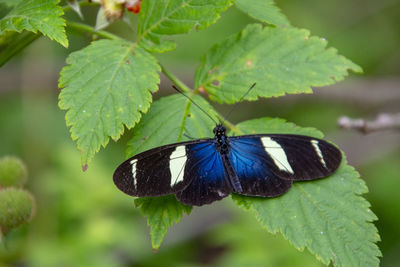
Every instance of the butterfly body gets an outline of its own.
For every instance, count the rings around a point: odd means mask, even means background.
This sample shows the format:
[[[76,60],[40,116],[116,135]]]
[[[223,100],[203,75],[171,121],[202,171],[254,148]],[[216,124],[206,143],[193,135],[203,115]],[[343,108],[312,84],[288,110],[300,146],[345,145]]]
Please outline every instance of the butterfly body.
[[[185,204],[201,206],[223,198],[234,192],[243,195],[265,197],[273,197],[281,195],[289,189],[294,181],[301,180],[311,180],[326,177],[337,169],[341,161],[341,153],[335,146],[323,140],[307,136],[279,134],[262,134],[227,137],[225,128],[221,125],[217,125],[214,129],[214,138],[195,140],[157,147],[141,153],[127,160],[118,167],[114,174],[114,182],[121,191],[133,196],[158,196],[170,194],[174,194],[179,201]]]

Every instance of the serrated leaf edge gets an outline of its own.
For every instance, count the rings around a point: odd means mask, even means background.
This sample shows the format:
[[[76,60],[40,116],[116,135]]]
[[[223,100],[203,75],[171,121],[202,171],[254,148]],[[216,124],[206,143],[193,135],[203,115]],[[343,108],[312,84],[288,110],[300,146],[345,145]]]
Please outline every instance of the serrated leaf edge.
[[[0,30],[0,34],[7,31],[11,31],[20,33],[25,30],[28,31],[32,32],[36,34],[39,32],[44,35],[48,37],[50,39],[55,41],[59,43],[66,48],[68,48],[69,44],[66,34],[66,29],[65,31],[66,23],[65,19],[60,16],[64,16],[64,12],[62,8],[58,6],[60,0],[55,1],[55,8],[56,6],[58,12],[57,13],[58,17],[61,19],[62,23],[63,24],[57,25],[56,29],[57,28],[62,28],[60,29],[64,36],[63,40],[58,40],[49,35],[45,34],[38,29],[30,30],[31,29],[22,28],[19,30],[15,28],[14,29],[10,29]],[[6,15],[2,20],[5,18],[10,18],[12,21],[12,18],[22,18],[29,21],[30,20],[37,21],[37,23],[42,25],[46,24],[40,20],[38,20],[34,18],[28,17],[22,14],[18,15]],[[11,11],[16,8],[17,8],[19,3],[11,9]]]
[[[87,164],[92,160],[95,154],[99,152],[102,147],[105,148],[109,142],[111,138],[117,140],[121,137],[125,130],[124,127],[121,128],[115,136],[106,134],[109,137],[103,142],[101,142],[99,146],[93,150],[94,152],[92,155],[82,146],[79,137],[74,133],[73,128],[74,123],[68,119],[68,115],[70,111],[71,106],[61,101],[60,94],[59,99],[58,105],[61,110],[67,110],[65,117],[66,126],[70,128],[69,131],[71,135],[73,141],[79,140],[75,143],[77,143],[77,147],[81,154],[81,163],[83,167],[87,168]],[[128,130],[134,127],[142,118],[142,114],[146,113],[149,109],[151,105],[152,100],[145,105],[138,109],[138,118],[130,124],[122,123]],[[67,65],[62,69],[60,73],[59,84],[58,83],[59,88],[63,89],[67,86],[64,77],[66,72],[71,68],[73,68],[71,61],[72,60],[69,56],[67,59]],[[126,53],[122,58],[118,66],[118,67],[122,66],[126,59],[129,53],[134,53],[134,47],[137,46],[137,43],[131,43]],[[159,74],[153,77],[158,78],[158,85],[160,81]],[[153,89],[149,89],[149,91],[154,92],[158,90],[158,88]],[[158,67],[157,72],[161,72],[161,67],[157,64]],[[145,50],[142,50],[147,54],[152,57],[154,57]],[[95,136],[91,135],[90,140]],[[110,90],[110,86],[107,90],[109,92]],[[83,109],[83,104],[82,106],[80,109]],[[112,81],[115,79],[113,77]],[[117,73],[118,71],[113,72]],[[104,101],[102,105],[104,105]]]

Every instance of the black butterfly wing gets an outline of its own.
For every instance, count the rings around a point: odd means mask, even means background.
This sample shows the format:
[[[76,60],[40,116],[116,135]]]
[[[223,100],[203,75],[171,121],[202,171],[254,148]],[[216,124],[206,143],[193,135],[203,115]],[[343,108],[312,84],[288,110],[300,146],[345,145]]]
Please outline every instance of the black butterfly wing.
[[[240,138],[230,139],[229,141],[231,148],[229,155],[229,159],[236,174],[238,176],[241,187],[241,191],[237,192],[237,193],[245,195],[271,197],[278,196],[286,192],[292,186],[292,181],[287,179],[283,179],[283,176],[289,177],[285,172],[281,172],[275,165],[271,157],[266,153],[259,137],[245,137]]]
[[[202,139],[168,145],[155,148],[139,154],[127,160],[117,168],[113,176],[114,182],[119,189],[129,195],[141,197],[148,196],[158,196],[170,194],[176,194],[177,199],[181,202],[188,205],[204,205],[223,198],[231,193],[232,189],[226,176],[220,155],[217,151],[214,139]]]
[[[334,172],[339,166],[342,160],[342,154],[338,148],[324,140],[319,139],[306,136],[296,135],[270,135],[271,140],[276,142],[275,148],[278,145],[284,150],[287,158],[292,169],[293,174],[288,178],[294,180],[312,180],[326,177]]]
[[[120,190],[129,195],[141,197],[146,196],[158,196],[172,194],[183,189],[191,182],[192,176],[188,175],[185,169],[187,156],[186,146],[192,143],[199,142],[206,142],[203,140],[192,141],[172,144],[154,148],[131,157],[119,166],[114,173],[113,178],[115,184]]]
[[[223,198],[232,193],[232,188],[225,171],[223,162],[220,154],[217,150],[214,140],[213,141],[189,145],[186,147],[189,155],[186,168],[188,174],[191,178],[191,183],[183,190],[175,194],[178,200],[184,204],[200,206]]]
[[[254,196],[274,197],[284,193],[291,187],[292,181],[301,180],[311,180],[326,177],[337,169],[341,161],[341,154],[339,150],[331,144],[326,141],[306,136],[294,135],[251,135],[247,136],[230,137],[229,142],[231,149],[229,154],[229,158],[234,169],[239,179],[242,189],[240,194]]]
[[[341,153],[337,148],[325,141],[307,136],[293,135],[247,135],[227,138],[231,150],[228,155],[220,155],[215,139],[203,139],[157,147],[139,154],[127,160],[118,167],[114,174],[114,182],[121,191],[133,196],[158,196],[170,194],[175,194],[179,201],[188,205],[204,205],[223,198],[234,191],[244,195],[271,197],[278,196],[286,192],[295,180],[311,180],[326,177],[337,169],[341,161]]]

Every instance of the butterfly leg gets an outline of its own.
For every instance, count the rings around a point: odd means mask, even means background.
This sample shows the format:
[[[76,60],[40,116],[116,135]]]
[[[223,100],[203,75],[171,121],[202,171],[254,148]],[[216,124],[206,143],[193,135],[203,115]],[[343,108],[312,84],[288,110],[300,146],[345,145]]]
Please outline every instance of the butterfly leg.
[[[183,135],[187,138],[192,140],[197,139],[185,133]]]

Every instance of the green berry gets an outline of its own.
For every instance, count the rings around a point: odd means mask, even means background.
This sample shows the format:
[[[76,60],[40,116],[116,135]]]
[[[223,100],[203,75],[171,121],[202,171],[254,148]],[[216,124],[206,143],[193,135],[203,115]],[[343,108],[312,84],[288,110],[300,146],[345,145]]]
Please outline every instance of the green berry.
[[[0,190],[0,229],[4,234],[13,228],[17,227],[24,223],[29,221],[32,217],[34,212],[34,200],[32,195],[27,191],[22,189],[9,187],[5,189]]]
[[[0,158],[0,187],[11,187],[9,186],[18,187],[22,187],[26,183],[27,179],[27,170],[24,163],[18,158],[13,156],[8,156]]]

